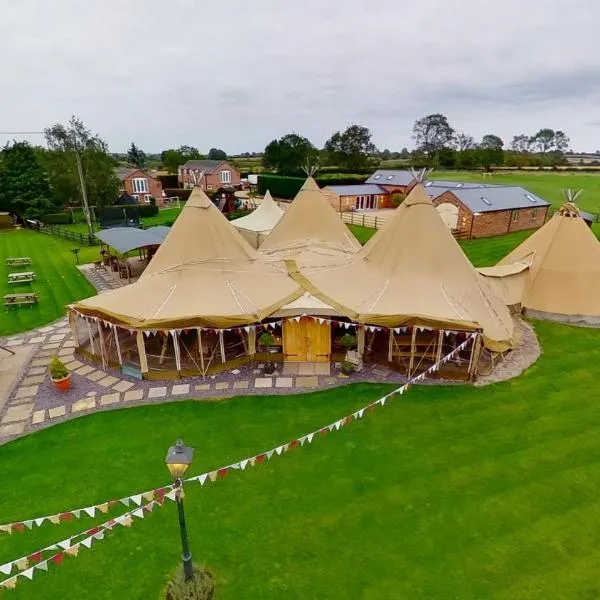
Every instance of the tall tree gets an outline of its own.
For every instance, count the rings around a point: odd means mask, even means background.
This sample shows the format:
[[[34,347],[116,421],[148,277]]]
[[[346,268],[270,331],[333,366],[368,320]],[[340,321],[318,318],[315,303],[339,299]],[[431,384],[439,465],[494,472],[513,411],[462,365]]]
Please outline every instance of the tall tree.
[[[308,139],[297,134],[292,133],[284,136],[278,140],[272,140],[265,148],[262,159],[262,163],[265,168],[274,169],[280,173],[288,173],[298,171],[304,167],[309,166],[313,166],[318,162],[319,152]]]
[[[555,141],[555,133],[553,129],[545,128],[540,130],[530,139],[531,143],[540,153],[544,157],[549,151],[553,149]]]
[[[220,149],[216,148],[211,148],[208,153],[207,158],[211,160],[226,160],[227,156],[226,152]]]
[[[511,143],[511,149],[516,152],[525,153],[529,152],[531,149],[531,138],[527,135],[523,134],[519,134],[514,136]]]
[[[454,145],[458,152],[464,152],[473,149],[475,146],[474,138],[468,134],[460,132],[455,135],[453,139]]]
[[[114,172],[115,163],[108,151],[107,144],[97,135],[88,130],[80,119],[73,116],[65,127],[63,124],[56,124],[44,131],[49,150],[46,154],[46,166],[48,171],[50,186],[56,201],[63,205],[67,204],[76,205],[81,204],[81,192],[75,152],[80,154],[84,179],[90,205],[104,206],[115,202],[118,189],[118,181]]]
[[[451,145],[454,135],[454,129],[450,126],[446,116],[439,113],[434,113],[426,116],[416,121],[413,127],[413,136],[418,150],[427,155],[432,164],[436,164],[441,150]]]
[[[141,169],[145,168],[146,160],[146,154],[132,142],[130,147],[127,152],[127,159],[130,164],[137,167]]]
[[[54,210],[54,205],[46,171],[40,163],[36,151],[26,142],[15,142],[5,146],[0,155],[0,210],[14,213],[23,218],[37,218]]]
[[[555,132],[554,145],[554,150],[561,153],[568,149],[570,141],[567,135],[559,130]]]
[[[169,173],[177,173],[179,167],[189,160],[199,160],[204,158],[198,150],[197,148],[185,145],[184,145],[176,149],[170,149],[166,150],[161,153],[161,160],[163,167],[167,169]]]
[[[503,149],[504,143],[500,137],[493,134],[485,134],[479,146],[479,151],[481,163],[487,170],[492,166],[502,165],[504,162],[504,153]]]
[[[378,150],[372,141],[372,134],[368,128],[360,125],[351,125],[343,132],[336,132],[325,144],[325,150],[330,164],[336,164],[350,171],[363,168],[368,166],[370,157]]]

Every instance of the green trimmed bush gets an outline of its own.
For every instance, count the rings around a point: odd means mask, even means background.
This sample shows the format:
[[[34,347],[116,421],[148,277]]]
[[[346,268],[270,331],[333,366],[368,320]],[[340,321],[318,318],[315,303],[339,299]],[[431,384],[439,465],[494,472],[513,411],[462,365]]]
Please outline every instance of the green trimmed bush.
[[[70,373],[64,364],[59,358],[55,356],[52,360],[50,367],[51,379],[61,379],[65,378]]]
[[[139,207],[139,216],[142,218],[152,217],[158,215],[159,210],[156,204],[141,204]]]
[[[44,215],[39,219],[45,224],[69,224],[72,222],[70,213],[66,212],[57,213]]]
[[[174,576],[167,584],[164,596],[165,600],[212,600],[214,593],[214,579],[210,572],[194,564],[194,574],[193,578],[186,582],[184,579],[183,567],[179,568]]]

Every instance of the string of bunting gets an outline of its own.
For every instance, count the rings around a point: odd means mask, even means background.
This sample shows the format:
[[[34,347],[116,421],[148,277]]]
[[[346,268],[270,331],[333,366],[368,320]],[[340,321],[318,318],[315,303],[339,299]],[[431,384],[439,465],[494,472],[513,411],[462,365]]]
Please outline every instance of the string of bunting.
[[[355,328],[363,328],[367,331],[374,332],[393,330],[396,334],[404,333],[410,330],[414,326],[391,327],[362,324],[302,314],[303,315],[257,324],[226,328],[196,327],[169,330],[159,329],[154,329],[142,330],[147,337],[159,334],[166,335],[171,331],[175,331],[178,333],[196,330],[208,333],[218,334],[220,332],[244,332],[267,330],[270,328],[274,329],[282,326],[284,322],[298,322],[303,318],[311,319],[317,321],[321,324],[327,324],[346,329]],[[102,324],[105,328],[112,328],[121,327],[127,330],[132,334],[136,333],[136,328],[130,328],[105,321],[97,317],[91,317],[73,309],[77,313],[79,317],[89,322],[94,322],[98,324]],[[419,325],[415,327],[420,331],[426,331],[437,330],[433,327]],[[444,330],[444,335],[448,336],[452,334],[465,333],[462,331]]]
[[[295,448],[298,444],[303,445],[308,441],[310,443],[316,434],[324,435],[334,429],[338,430],[344,425],[363,416],[366,410],[374,410],[378,404],[383,406],[389,398],[403,394],[410,386],[419,381],[424,380],[426,376],[434,372],[464,349],[479,334],[473,333],[462,343],[421,374],[412,378],[406,383],[385,396],[358,410],[328,425],[285,444],[232,464],[194,477],[185,481],[198,481],[203,485],[207,480],[214,482],[218,478],[224,477],[230,469],[239,469],[244,470],[248,464],[260,463],[276,454],[280,455],[291,447]],[[132,503],[140,507],[143,500],[150,501],[154,498],[165,495],[176,487],[172,484],[168,486],[135,494],[118,499],[106,501],[86,507],[69,510],[50,515],[0,525],[0,531],[5,533],[22,532],[38,527],[45,523],[58,524],[71,521],[75,518],[79,519],[83,516],[95,517],[96,511],[105,513],[119,503],[128,506]]]
[[[137,508],[126,512],[103,523],[22,557],[0,565],[0,573],[11,576],[13,569],[17,571],[14,575],[0,582],[0,588],[13,589],[21,579],[32,580],[35,574],[40,571],[47,571],[50,565],[60,566],[66,557],[76,557],[81,549],[91,549],[93,543],[104,539],[106,534],[117,526],[131,527],[134,522],[134,518],[143,519],[146,514],[150,513],[157,507],[163,505],[166,499],[174,501],[178,490],[174,488],[167,491],[168,487],[156,491],[161,492],[156,498]],[[55,553],[48,556],[51,551]]]
[[[89,507],[66,512],[55,515],[2,526],[4,531],[11,531],[17,524],[27,528],[26,523],[41,525],[45,520],[54,523],[69,521],[84,514],[94,517],[96,507],[104,512],[119,502],[128,505],[132,500],[138,507],[90,529],[79,533],[35,552],[0,565],[0,573],[11,575],[14,567],[18,570],[16,574],[0,582],[0,587],[10,589],[14,588],[20,578],[33,579],[34,574],[40,570],[47,571],[50,564],[59,565],[64,561],[65,556],[77,556],[81,547],[90,549],[94,541],[103,540],[106,532],[118,525],[131,527],[134,518],[144,518],[144,514],[152,512],[155,507],[163,505],[166,499],[175,501],[179,490],[174,484],[162,488]],[[405,392],[415,383],[424,379],[429,374],[434,372],[466,347],[478,334],[474,333],[452,351],[422,373],[388,394],[352,413],[327,425],[279,446],[212,471],[185,479],[184,483],[197,482],[203,485],[207,482],[214,482],[227,476],[230,470],[243,470],[265,462],[275,455],[280,456],[288,451],[312,442],[316,436],[323,436],[330,432],[337,430],[363,417],[365,413],[372,412],[379,406],[384,406],[388,400]],[[56,550],[59,551],[45,559],[43,555]],[[142,505],[142,498],[148,502]],[[15,530],[25,530],[17,526]]]

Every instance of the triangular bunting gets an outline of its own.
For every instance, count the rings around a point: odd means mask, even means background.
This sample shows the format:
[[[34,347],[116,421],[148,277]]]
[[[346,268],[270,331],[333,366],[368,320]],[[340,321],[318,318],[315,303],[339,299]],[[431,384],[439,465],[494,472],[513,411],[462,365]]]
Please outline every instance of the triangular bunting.
[[[142,507],[131,512],[131,515],[136,517],[139,518],[144,518],[143,509]]]
[[[136,495],[131,496],[131,500],[138,506],[140,506],[142,501],[142,495],[140,494]]]
[[[14,563],[16,565],[17,569],[21,571],[27,568],[29,564],[29,562],[27,558],[24,558],[20,559]]]
[[[283,446],[280,446],[276,448],[275,451],[278,455],[280,455],[282,454],[284,449]]]
[[[37,569],[45,571],[48,571],[48,562],[49,561],[45,560],[35,565],[34,568]]]
[[[25,577],[30,580],[32,580],[33,579],[34,569],[35,568],[31,567],[22,572],[21,575]]]
[[[93,541],[94,538],[92,536],[85,538],[79,543],[89,549],[90,548],[91,548]]]
[[[108,512],[109,508],[109,504],[108,503],[104,503],[97,506],[97,507],[100,512],[105,514]]]
[[[225,467],[226,468],[219,469],[217,473],[218,477],[221,478],[222,478],[226,477],[229,471],[229,469]]]
[[[198,480],[200,484],[200,485],[204,485],[208,476],[209,475],[205,473],[198,476]]]
[[[83,510],[88,516],[93,517],[95,516],[96,512],[96,508],[95,506],[91,506],[91,507],[84,508]]]
[[[71,544],[71,540],[69,539],[67,539],[57,543],[59,544],[56,544],[61,548],[65,550],[69,548]]]
[[[65,550],[65,553],[70,556],[77,556],[79,551],[79,544],[77,544]]]
[[[154,491],[152,490],[150,491],[145,493],[141,496],[148,502],[150,502],[154,500]]]
[[[270,460],[274,453],[274,450],[270,450],[265,453],[268,460]]]
[[[17,577],[16,576],[1,582],[0,581],[0,586],[1,586],[7,589],[14,589],[16,586],[17,581]]]
[[[211,482],[215,482],[217,478],[217,471],[213,471],[208,474],[209,479]]]
[[[249,461],[248,459],[243,459],[245,460],[240,461],[239,465],[240,465],[241,470],[245,470],[246,467]]]
[[[13,566],[13,562],[11,560],[11,562],[0,565],[0,572],[6,575],[10,575]]]
[[[23,523],[28,529],[32,529],[33,525],[33,520],[25,520],[27,521],[23,521]]]

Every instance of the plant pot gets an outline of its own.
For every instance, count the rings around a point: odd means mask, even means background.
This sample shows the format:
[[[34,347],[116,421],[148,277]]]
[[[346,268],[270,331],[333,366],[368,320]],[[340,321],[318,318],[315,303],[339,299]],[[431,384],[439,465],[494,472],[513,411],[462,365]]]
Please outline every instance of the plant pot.
[[[270,375],[274,373],[275,369],[275,364],[272,362],[266,362],[263,368],[263,373],[267,375]]]
[[[343,374],[348,376],[352,375],[355,371],[354,367],[342,365],[341,370]]]
[[[58,379],[50,378],[54,384],[56,389],[63,392],[68,391],[71,387],[71,375],[70,373],[63,378]]]

